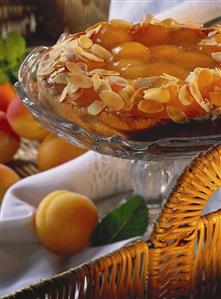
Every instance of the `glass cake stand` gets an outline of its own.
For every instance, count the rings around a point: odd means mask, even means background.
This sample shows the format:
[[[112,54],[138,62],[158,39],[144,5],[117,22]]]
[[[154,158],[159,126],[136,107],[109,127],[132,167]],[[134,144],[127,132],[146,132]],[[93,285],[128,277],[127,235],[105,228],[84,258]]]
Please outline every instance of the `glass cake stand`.
[[[145,196],[148,202],[159,202],[168,194],[185,165],[197,154],[221,141],[221,135],[200,136],[187,138],[167,138],[146,142],[135,141],[127,140],[120,136],[105,137],[86,130],[78,125],[64,119],[47,110],[39,104],[37,94],[31,87],[31,83],[35,75],[39,60],[42,54],[47,48],[40,47],[33,50],[25,59],[20,68],[18,82],[15,84],[18,94],[25,105],[42,125],[55,134],[71,143],[103,154],[132,160],[130,169],[132,186],[135,192]]]

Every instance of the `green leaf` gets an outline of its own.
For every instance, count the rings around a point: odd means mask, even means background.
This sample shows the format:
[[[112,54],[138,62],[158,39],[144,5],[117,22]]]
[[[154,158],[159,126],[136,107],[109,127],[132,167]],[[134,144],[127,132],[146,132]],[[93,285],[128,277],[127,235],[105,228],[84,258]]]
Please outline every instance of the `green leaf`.
[[[95,246],[108,244],[137,236],[143,235],[147,229],[148,219],[148,213],[146,204],[144,198],[138,195],[135,195],[127,200],[127,201],[107,214],[97,226],[92,234],[91,243]]]
[[[4,60],[5,56],[4,45],[4,41],[2,37],[0,35],[0,61],[3,60]]]
[[[5,58],[8,62],[10,66],[10,67],[15,66],[16,66],[17,62],[24,56],[26,49],[26,44],[25,40],[19,33],[15,32],[10,32],[8,35],[6,40],[5,41],[5,47],[4,45],[5,51]]]
[[[0,71],[0,84],[3,84],[9,82],[9,78],[6,73]]]

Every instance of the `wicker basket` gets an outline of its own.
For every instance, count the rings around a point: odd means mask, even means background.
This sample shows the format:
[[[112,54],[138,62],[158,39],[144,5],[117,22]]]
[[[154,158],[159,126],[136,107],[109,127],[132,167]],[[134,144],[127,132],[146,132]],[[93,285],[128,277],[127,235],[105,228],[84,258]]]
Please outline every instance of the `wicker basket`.
[[[96,261],[71,270],[27,288],[15,294],[4,298],[48,298],[52,299],[79,298],[179,298],[221,298],[221,210],[202,216],[202,211],[213,193],[221,186],[221,144],[205,153],[198,156],[179,178],[176,187],[167,200],[156,223],[150,238],[147,242],[141,241]]]

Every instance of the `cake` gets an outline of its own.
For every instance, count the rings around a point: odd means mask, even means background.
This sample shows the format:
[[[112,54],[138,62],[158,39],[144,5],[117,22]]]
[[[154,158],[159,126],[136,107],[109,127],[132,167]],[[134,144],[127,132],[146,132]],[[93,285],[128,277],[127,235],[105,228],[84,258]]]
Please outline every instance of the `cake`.
[[[160,21],[149,15],[141,21],[134,24],[118,19],[100,23],[89,28],[84,32],[73,34],[63,34],[55,45],[45,50],[39,63],[37,74],[38,97],[40,104],[57,115],[82,127],[91,132],[104,136],[120,135],[129,140],[147,141],[171,137],[186,137],[203,136],[221,133],[221,27],[205,28],[200,24],[190,23],[180,24],[170,18]]]

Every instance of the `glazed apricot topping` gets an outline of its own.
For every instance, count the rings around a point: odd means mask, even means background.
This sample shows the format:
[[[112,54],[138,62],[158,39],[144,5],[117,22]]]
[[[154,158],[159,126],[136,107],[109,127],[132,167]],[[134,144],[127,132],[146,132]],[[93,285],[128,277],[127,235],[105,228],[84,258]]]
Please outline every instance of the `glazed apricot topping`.
[[[95,117],[104,111],[134,117],[138,116],[146,118],[167,119],[177,123],[183,123],[192,118],[199,117],[211,113],[219,113],[221,106],[221,27],[206,29],[194,24],[179,24],[175,21],[170,19],[159,21],[148,15],[144,20],[136,24],[121,20],[114,20],[97,24],[82,33],[63,37],[44,55],[38,70],[38,76],[45,78],[50,85],[57,86],[60,102],[69,101],[86,108],[89,114]]]

